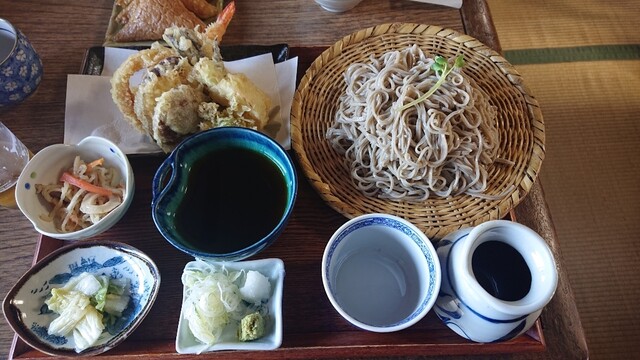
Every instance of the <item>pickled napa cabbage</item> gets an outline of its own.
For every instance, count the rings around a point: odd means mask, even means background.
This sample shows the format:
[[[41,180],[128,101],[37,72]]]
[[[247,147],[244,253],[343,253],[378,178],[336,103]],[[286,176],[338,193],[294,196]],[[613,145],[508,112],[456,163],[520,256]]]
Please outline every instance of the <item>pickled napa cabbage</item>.
[[[71,279],[62,288],[52,288],[50,297],[45,302],[49,309],[60,315],[49,324],[48,331],[49,335],[66,336],[72,334],[75,345],[75,351],[79,353],[95,344],[104,330],[107,321],[113,321],[115,317],[120,317],[129,302],[130,296],[128,279],[124,280],[114,280],[105,275],[95,276],[85,272]]]

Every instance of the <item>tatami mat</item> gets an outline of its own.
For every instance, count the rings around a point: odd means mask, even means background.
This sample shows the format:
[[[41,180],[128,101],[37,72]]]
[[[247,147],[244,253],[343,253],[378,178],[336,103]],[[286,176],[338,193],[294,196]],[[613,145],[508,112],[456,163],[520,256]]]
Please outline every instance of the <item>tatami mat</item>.
[[[546,155],[540,176],[554,223],[587,338],[591,359],[628,359],[637,357],[637,340],[640,336],[640,315],[635,306],[640,295],[640,245],[637,239],[640,232],[640,121],[640,58],[634,50],[626,56],[608,56],[606,52],[588,58],[580,55],[591,48],[616,52],[624,48],[639,49],[640,32],[635,31],[640,5],[639,1],[618,1],[614,3],[591,1],[525,1],[489,0],[490,8],[507,60],[511,54],[517,68],[540,103],[545,121]]]
[[[610,44],[640,44],[640,31],[637,31],[638,17],[640,13],[640,1],[634,0],[603,1],[599,0],[539,0],[535,1],[523,0],[489,0],[490,9],[503,49],[553,48]]]
[[[581,62],[557,64],[518,66],[519,70],[540,102],[544,115],[547,138],[546,156],[540,176],[558,235],[593,359],[611,358],[622,359],[637,347],[636,341],[640,335],[640,315],[635,308],[640,291],[640,279],[637,265],[640,260],[637,238],[640,231],[640,195],[638,188],[640,173],[640,125],[636,120],[640,111],[639,94],[631,89],[640,89],[640,61],[621,62]],[[602,67],[609,71],[592,71]]]

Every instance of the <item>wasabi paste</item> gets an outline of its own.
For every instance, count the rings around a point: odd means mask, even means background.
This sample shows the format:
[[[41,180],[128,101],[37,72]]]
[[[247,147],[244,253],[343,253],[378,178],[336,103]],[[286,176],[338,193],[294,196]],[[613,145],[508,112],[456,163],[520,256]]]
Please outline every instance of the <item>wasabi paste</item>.
[[[264,335],[265,329],[265,321],[262,315],[258,312],[254,312],[242,318],[240,324],[238,328],[238,337],[240,341],[250,341],[255,340],[260,338]]]

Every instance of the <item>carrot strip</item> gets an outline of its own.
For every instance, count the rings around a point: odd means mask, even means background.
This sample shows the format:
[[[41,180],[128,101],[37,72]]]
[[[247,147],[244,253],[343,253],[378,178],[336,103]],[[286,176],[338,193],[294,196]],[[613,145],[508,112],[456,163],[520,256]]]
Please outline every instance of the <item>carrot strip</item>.
[[[87,171],[90,172],[92,171],[94,167],[98,166],[102,166],[104,163],[104,158],[99,158],[87,164]]]
[[[109,196],[112,195],[112,191],[108,189],[92,184],[84,180],[75,177],[67,172],[64,172],[59,180],[70,184],[83,189],[90,192],[105,196]]]

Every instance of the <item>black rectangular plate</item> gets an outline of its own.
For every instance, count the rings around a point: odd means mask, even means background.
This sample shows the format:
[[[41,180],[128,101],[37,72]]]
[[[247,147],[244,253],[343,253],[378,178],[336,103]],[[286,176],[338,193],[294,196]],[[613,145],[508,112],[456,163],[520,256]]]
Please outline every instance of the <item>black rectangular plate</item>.
[[[282,62],[288,59],[289,53],[289,46],[286,44],[276,44],[274,45],[234,45],[220,46],[222,56],[225,61],[231,61],[264,54],[271,53],[273,58],[274,63]],[[91,75],[100,75],[102,71],[104,63],[105,48],[101,46],[88,48],[81,67],[80,74]],[[147,46],[141,46],[137,47],[128,47],[129,49],[140,50],[147,48]]]

